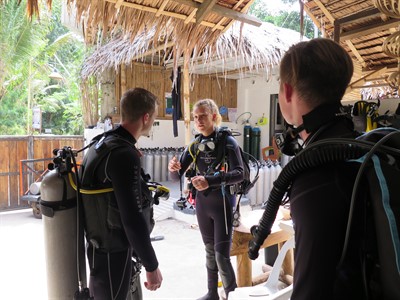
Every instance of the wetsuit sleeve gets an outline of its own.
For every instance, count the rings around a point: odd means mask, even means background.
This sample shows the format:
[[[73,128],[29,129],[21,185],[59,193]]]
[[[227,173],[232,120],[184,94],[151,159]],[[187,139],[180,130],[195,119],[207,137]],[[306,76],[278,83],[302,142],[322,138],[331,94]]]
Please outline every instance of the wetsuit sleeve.
[[[147,272],[153,271],[158,268],[158,263],[155,252],[152,246],[146,222],[140,208],[142,195],[141,192],[140,172],[141,168],[139,155],[130,148],[121,148],[113,151],[110,156],[107,166],[107,174],[111,179],[118,207],[120,212],[121,220],[125,230],[126,235],[131,245],[135,252],[141,260]]]
[[[170,172],[171,178],[174,181],[176,181],[186,172],[193,160],[192,156],[191,156],[189,151],[189,147],[187,147],[183,153],[180,158],[181,168],[179,171],[180,172]]]
[[[231,136],[227,136],[226,150],[225,148],[229,169],[225,172],[223,176],[206,175],[205,177],[210,187],[219,187],[224,180],[226,185],[232,185],[243,181],[244,177],[243,161],[241,155],[239,146],[236,140]]]

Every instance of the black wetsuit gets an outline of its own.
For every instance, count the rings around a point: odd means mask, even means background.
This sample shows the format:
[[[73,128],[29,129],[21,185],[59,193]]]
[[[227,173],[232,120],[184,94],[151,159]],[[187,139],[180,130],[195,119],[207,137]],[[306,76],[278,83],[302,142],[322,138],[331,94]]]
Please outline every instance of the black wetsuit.
[[[217,143],[215,151],[203,152],[197,150],[196,142],[204,140],[215,139],[215,131],[211,136],[207,137],[201,136],[185,150],[180,159],[181,165],[180,175],[184,174],[195,158],[196,171],[196,175],[204,175],[210,187],[204,191],[197,191],[195,196],[196,204],[196,213],[199,226],[203,241],[206,247],[208,278],[208,283],[209,289],[217,286],[218,276],[218,271],[223,274],[225,267],[230,279],[221,276],[224,287],[227,292],[233,290],[236,286],[231,277],[235,280],[234,274],[230,262],[230,251],[232,236],[232,212],[237,198],[229,192],[229,186],[242,181],[243,179],[243,162],[241,156],[239,147],[236,141],[232,136],[228,136],[225,149],[228,168],[223,176],[208,171],[209,166],[215,162],[218,156],[218,145],[220,148],[222,143]],[[221,188],[223,181],[225,182],[225,190]],[[219,263],[218,256],[224,262]]]
[[[108,252],[101,249],[93,251],[93,245],[89,243],[87,254],[88,255],[90,270],[90,288],[91,294],[96,300],[103,299],[126,299],[130,286],[131,270],[132,268],[131,263],[132,253],[139,257],[145,269],[150,272],[158,269],[158,263],[155,252],[151,244],[149,229],[141,209],[142,203],[140,154],[134,145],[136,142],[135,138],[126,130],[122,127],[119,127],[110,134],[116,135],[123,139],[120,144],[124,146],[115,149],[100,163],[95,174],[95,181],[102,183],[106,181],[111,182],[115,197],[117,206],[125,235],[128,242],[126,249]]]
[[[345,162],[325,165],[321,167],[314,168],[297,175],[290,190],[290,205],[295,231],[295,241],[296,247],[295,252],[294,287],[291,299],[296,300],[364,299],[361,278],[361,266],[359,257],[361,230],[361,211],[356,207],[347,258],[342,266],[338,270],[337,268],[342,252],[348,217],[351,197],[356,174],[359,167],[358,163]],[[351,121],[344,118],[340,118],[335,121],[325,125],[314,137],[311,135],[313,142],[319,140],[338,137],[354,138],[356,136]]]

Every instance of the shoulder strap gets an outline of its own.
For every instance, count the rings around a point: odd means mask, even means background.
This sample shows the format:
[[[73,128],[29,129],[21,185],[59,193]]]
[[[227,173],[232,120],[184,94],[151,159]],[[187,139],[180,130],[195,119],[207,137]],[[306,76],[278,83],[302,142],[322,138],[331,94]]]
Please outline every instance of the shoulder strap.
[[[134,144],[123,138],[117,135],[104,133],[103,135],[96,136],[93,140],[95,141],[88,151],[83,161],[82,166],[82,172],[81,177],[82,187],[85,188],[92,186],[94,182],[94,175],[99,165],[103,160],[106,157],[110,154],[112,150],[126,146],[126,143],[120,143],[121,140],[134,147]]]
[[[217,155],[216,159],[210,167],[211,168],[215,170],[216,169],[220,168],[221,164],[223,164],[225,160],[226,154],[226,150],[227,140],[228,136],[231,136],[231,132],[228,129],[224,128],[219,128],[216,133],[216,137]]]

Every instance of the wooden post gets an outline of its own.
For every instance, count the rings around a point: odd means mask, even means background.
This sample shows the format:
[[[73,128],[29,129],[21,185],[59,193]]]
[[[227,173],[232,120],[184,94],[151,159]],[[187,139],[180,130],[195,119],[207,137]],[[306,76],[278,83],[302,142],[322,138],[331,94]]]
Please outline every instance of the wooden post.
[[[126,92],[127,88],[126,71],[127,66],[126,65],[122,65],[124,66],[121,66],[121,77],[120,81],[121,87],[121,96]]]
[[[252,263],[247,254],[246,252],[245,254],[243,254],[237,255],[237,270],[242,270],[239,272],[237,272],[237,283],[238,287],[241,287],[252,286]]]
[[[184,114],[185,136],[185,145],[189,145],[189,144],[191,140],[190,119],[190,85],[189,70],[190,52],[185,50],[184,55],[183,76],[183,87],[184,109]]]

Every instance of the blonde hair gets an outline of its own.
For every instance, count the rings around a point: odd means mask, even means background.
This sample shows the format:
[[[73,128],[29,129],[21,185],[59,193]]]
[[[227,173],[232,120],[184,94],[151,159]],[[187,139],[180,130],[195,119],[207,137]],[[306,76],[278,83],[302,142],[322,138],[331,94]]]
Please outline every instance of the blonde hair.
[[[211,113],[216,115],[215,124],[219,127],[222,121],[222,117],[220,113],[217,105],[214,100],[210,99],[202,99],[200,100],[199,100],[193,105],[192,114],[196,108],[200,107],[204,107]]]

